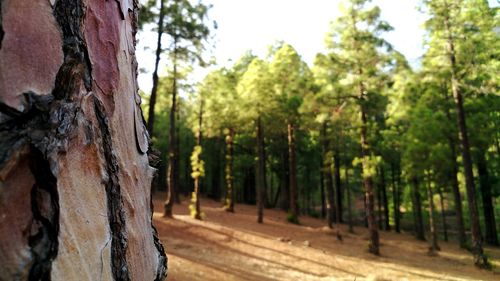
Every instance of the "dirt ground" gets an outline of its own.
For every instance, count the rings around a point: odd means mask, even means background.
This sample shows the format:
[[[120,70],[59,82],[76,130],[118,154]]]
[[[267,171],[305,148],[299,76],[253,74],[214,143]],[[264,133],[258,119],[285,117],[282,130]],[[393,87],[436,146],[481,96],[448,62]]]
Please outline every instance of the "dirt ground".
[[[154,222],[167,253],[169,272],[167,280],[305,280],[500,280],[500,248],[487,248],[486,252],[493,261],[497,273],[477,269],[472,264],[472,259],[469,253],[458,248],[455,243],[440,242],[441,250],[437,256],[428,256],[427,251],[428,246],[426,242],[417,241],[409,234],[399,234],[388,232],[381,232],[381,257],[375,257],[367,252],[368,234],[364,227],[356,227],[354,235],[347,233],[347,225],[341,225],[342,241],[336,239],[335,232],[325,227],[324,221],[308,217],[300,217],[301,225],[295,225],[285,222],[286,213],[278,210],[265,210],[264,224],[256,224],[256,207],[249,205],[236,205],[235,213],[227,213],[220,208],[220,203],[204,198],[202,202],[202,209],[206,216],[203,221],[194,220],[188,216],[188,201],[174,207],[174,219],[161,218],[163,194],[157,193],[154,201],[155,207]]]

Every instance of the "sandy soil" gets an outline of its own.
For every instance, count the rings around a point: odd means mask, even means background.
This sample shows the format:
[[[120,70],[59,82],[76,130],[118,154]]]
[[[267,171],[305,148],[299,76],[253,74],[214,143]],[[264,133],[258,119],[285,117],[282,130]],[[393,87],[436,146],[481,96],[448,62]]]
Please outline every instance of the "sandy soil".
[[[265,224],[256,224],[256,207],[248,205],[237,205],[234,213],[228,213],[220,209],[220,203],[205,199],[201,203],[206,217],[202,222],[189,218],[187,202],[174,206],[174,219],[165,219],[161,217],[162,205],[162,194],[156,194],[154,202],[155,206],[154,221],[169,258],[169,275],[167,280],[334,280],[500,280],[500,273],[490,272],[473,267],[470,253],[460,249],[453,243],[440,242],[442,250],[438,256],[431,257],[427,253],[428,245],[424,242],[416,241],[411,235],[381,232],[381,257],[375,257],[367,252],[368,234],[364,228],[357,227],[354,234],[347,234],[347,226],[341,224],[342,242],[336,239],[335,232],[325,227],[324,221],[307,217],[300,217],[301,225],[294,225],[285,222],[286,213],[278,210],[265,210]],[[500,249],[487,248],[487,253],[492,258],[497,271],[500,266]]]

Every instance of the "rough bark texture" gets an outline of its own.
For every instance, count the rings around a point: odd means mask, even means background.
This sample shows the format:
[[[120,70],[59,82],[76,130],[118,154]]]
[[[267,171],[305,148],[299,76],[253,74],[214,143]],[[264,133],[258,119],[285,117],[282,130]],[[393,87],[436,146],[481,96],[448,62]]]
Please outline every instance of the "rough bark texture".
[[[79,1],[5,0],[1,2],[0,31],[0,208],[0,280],[162,280],[166,274],[166,257],[153,226],[150,189],[153,171],[148,162],[148,137],[141,111],[136,80],[137,64],[134,57],[137,1]]]

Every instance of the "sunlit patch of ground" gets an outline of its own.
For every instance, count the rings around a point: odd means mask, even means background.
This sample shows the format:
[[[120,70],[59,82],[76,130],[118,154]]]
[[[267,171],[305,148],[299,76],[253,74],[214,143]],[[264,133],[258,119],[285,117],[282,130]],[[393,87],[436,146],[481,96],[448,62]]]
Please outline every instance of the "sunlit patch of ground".
[[[344,241],[338,241],[335,236],[335,232],[324,227],[324,222],[318,219],[302,217],[300,226],[285,223],[285,213],[277,210],[265,210],[265,224],[256,224],[256,206],[237,205],[235,214],[222,211],[218,202],[207,200],[202,201],[202,208],[206,215],[205,221],[198,221],[189,217],[186,202],[174,207],[174,219],[165,219],[161,217],[162,203],[160,194],[156,196],[154,221],[169,258],[169,276],[166,280],[500,280],[500,275],[477,269],[472,264],[472,259],[469,253],[459,249],[455,244],[440,242],[442,250],[436,258],[427,255],[427,243],[414,240],[411,235],[381,232],[382,257],[375,257],[366,252],[367,234],[364,228],[355,228],[355,234],[348,234],[344,225],[340,226]],[[499,267],[500,249],[488,249],[488,254],[494,259],[494,263]]]

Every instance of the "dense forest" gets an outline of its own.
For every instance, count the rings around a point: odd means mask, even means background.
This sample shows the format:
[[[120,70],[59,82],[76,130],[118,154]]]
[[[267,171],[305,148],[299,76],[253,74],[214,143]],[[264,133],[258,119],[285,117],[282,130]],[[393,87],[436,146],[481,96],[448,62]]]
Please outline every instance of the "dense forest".
[[[149,0],[140,10],[139,29],[156,31],[157,41],[150,44],[156,58],[152,77],[153,89],[142,89],[143,109],[154,149],[148,152],[158,158],[154,190],[167,192],[163,216],[171,218],[173,205],[189,197],[191,215],[199,220],[204,218],[202,198],[216,199],[227,212],[238,212],[238,203],[255,204],[255,222],[266,223],[266,209],[279,208],[287,211],[286,221],[299,225],[303,216],[324,218],[326,226],[335,229],[337,240],[344,236],[336,225],[346,223],[350,230],[367,227],[369,231],[368,252],[378,255],[384,252],[379,236],[379,231],[412,232],[416,239],[428,241],[430,254],[438,254],[440,241],[454,241],[458,247],[470,250],[478,267],[491,268],[483,246],[499,246],[500,216],[500,50],[498,8],[491,8],[485,0],[421,0],[419,8],[426,16],[424,45],[425,53],[418,67],[411,67],[404,55],[393,48],[382,36],[393,28],[380,18],[381,10],[368,0],[344,0],[339,17],[332,22],[325,41],[327,52],[317,54],[312,65],[308,65],[288,42],[271,42],[266,56],[259,57],[248,51],[230,66],[219,67],[205,55],[216,26],[209,16],[211,6],[186,0]],[[195,83],[188,78],[194,68],[207,66],[212,69],[203,80]],[[167,75],[159,77],[162,68]]]

